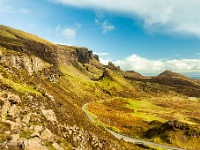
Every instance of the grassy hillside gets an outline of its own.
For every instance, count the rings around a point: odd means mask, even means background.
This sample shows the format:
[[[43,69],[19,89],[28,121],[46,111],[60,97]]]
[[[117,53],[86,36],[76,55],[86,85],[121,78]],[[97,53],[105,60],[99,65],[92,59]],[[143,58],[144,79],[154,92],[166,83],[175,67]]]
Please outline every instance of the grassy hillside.
[[[106,99],[112,96],[107,93],[99,87],[100,81],[95,81],[103,74],[103,65],[98,62],[86,48],[78,47],[71,47],[60,45],[56,45],[40,38],[34,35],[10,28],[11,27],[0,26],[0,92],[1,114],[0,121],[1,119],[0,142],[12,142],[19,143],[19,145],[11,145],[9,149],[20,149],[20,144],[24,143],[25,140],[35,140],[36,136],[40,140],[44,140],[42,137],[43,132],[37,133],[38,136],[31,135],[35,132],[34,126],[41,126],[48,129],[54,136],[54,141],[43,141],[47,149],[55,149],[52,144],[56,143],[61,147],[65,149],[79,148],[86,149],[140,149],[140,148],[129,143],[118,140],[102,129],[92,124],[82,110],[82,105],[88,102],[104,98]],[[52,127],[52,122],[45,117],[43,113],[45,110],[50,110],[55,113],[57,122]],[[6,101],[14,94],[21,102],[12,103],[12,101]],[[19,109],[17,116],[13,116],[12,112],[15,107]],[[31,119],[24,124],[22,120],[27,120],[28,115],[31,115]],[[5,145],[1,145],[0,148],[5,150]],[[13,124],[17,125],[15,130]],[[83,63],[82,61],[85,61],[89,63]],[[40,148],[43,145],[38,144]],[[18,139],[14,137],[18,135]]]
[[[65,149],[115,149],[119,150],[132,149],[145,149],[133,144],[115,138],[102,128],[91,123],[86,114],[81,110],[84,104],[89,103],[88,110],[104,125],[116,131],[128,134],[137,137],[180,146],[187,147],[182,140],[177,139],[173,130],[168,130],[162,136],[155,132],[156,136],[152,136],[152,130],[163,127],[167,121],[174,120],[188,124],[190,130],[178,130],[180,137],[186,140],[190,137],[192,142],[196,143],[199,138],[198,134],[199,124],[198,110],[199,100],[184,99],[189,96],[180,90],[176,90],[176,83],[172,77],[167,77],[171,80],[170,84],[164,84],[155,80],[145,77],[133,71],[125,72],[111,63],[106,66],[102,65],[94,54],[86,48],[73,46],[57,45],[34,35],[8,27],[0,25],[0,122],[1,126],[0,133],[0,142],[14,142],[19,144],[9,147],[11,149],[20,149],[20,146],[27,148],[26,142],[31,144],[32,140],[38,144],[34,144],[41,148],[56,149],[55,145]],[[161,138],[165,135],[172,139],[171,143],[164,138]],[[191,91],[200,90],[197,83]],[[52,136],[45,140],[44,135],[47,133]],[[185,84],[185,89],[189,89],[191,84]],[[180,83],[185,83],[185,80],[179,78]],[[200,146],[196,144],[191,147],[193,148]],[[5,145],[1,145],[0,148],[5,149]],[[193,85],[193,81],[187,80],[189,82]]]

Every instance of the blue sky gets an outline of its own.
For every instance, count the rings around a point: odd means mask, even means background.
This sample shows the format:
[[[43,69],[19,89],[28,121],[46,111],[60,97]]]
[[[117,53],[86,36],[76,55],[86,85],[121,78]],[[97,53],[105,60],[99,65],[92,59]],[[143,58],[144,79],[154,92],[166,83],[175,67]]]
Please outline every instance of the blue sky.
[[[161,0],[13,0],[0,0],[0,24],[6,25],[32,33],[54,42],[67,45],[85,46],[100,56],[101,62],[106,64],[110,60],[125,70],[134,70],[146,75],[151,74],[156,75],[167,69],[189,75],[200,75],[200,8],[200,0],[169,0],[165,1]]]

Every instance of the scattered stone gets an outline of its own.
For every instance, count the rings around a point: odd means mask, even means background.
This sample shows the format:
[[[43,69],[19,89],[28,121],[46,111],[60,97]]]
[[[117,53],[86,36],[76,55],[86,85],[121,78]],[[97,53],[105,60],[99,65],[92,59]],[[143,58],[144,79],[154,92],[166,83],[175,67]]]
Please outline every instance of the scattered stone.
[[[27,150],[48,150],[43,144],[39,138],[34,138],[26,140],[22,143],[22,149]]]
[[[53,143],[52,146],[57,150],[65,150],[57,144],[58,143]]]
[[[21,103],[21,100],[19,96],[17,95],[12,94],[8,94],[7,100],[8,98],[8,100],[12,105],[15,104]]]
[[[47,118],[46,119],[52,122],[57,122],[57,119],[55,114],[53,110],[42,110],[43,115]]]
[[[3,132],[8,135],[11,134],[11,133],[12,132],[8,131]]]
[[[15,133],[19,133],[20,129],[20,124],[17,123],[9,120],[5,120],[4,122],[9,123],[11,126],[11,131],[13,131]]]
[[[15,120],[16,123],[21,124],[21,118],[18,116]]]
[[[28,124],[31,118],[31,113],[30,113],[26,115],[25,115],[22,120],[23,123]]]
[[[5,116],[8,112],[11,106],[11,103],[7,100],[6,100],[3,105],[1,110],[2,118],[5,118]]]
[[[30,125],[32,126],[29,126],[29,130],[34,130],[34,125]]]
[[[36,133],[40,133],[44,128],[43,126],[36,125],[34,128],[34,130]]]
[[[15,105],[12,105],[8,113],[9,113],[9,116],[13,119],[15,119],[19,116],[20,112],[20,108],[14,104]]]
[[[31,134],[31,137],[40,137],[40,134],[44,128],[43,126],[39,126],[37,125],[33,127],[34,133]]]
[[[54,140],[54,136],[49,129],[46,128],[46,130],[45,128],[41,134],[40,139],[43,141],[50,142]]]
[[[19,138],[19,134],[13,134],[11,135],[12,139],[11,138],[10,142],[15,143],[17,143]]]
[[[31,136],[32,138],[36,137],[40,137],[40,133],[36,132],[32,133]]]

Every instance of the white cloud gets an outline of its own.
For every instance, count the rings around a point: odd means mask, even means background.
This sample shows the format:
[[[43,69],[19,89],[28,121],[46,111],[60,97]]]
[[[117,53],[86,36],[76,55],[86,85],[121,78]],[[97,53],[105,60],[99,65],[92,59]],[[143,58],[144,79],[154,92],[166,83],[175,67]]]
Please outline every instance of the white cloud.
[[[115,26],[110,24],[110,23],[107,22],[109,21],[105,20],[102,25],[103,30],[103,34],[105,34],[109,31],[111,31],[115,29]]]
[[[105,17],[102,10],[98,8],[98,9],[95,10],[96,16],[98,19],[103,19]]]
[[[101,56],[105,56],[110,54],[108,53],[97,53],[95,51],[94,54]]]
[[[102,33],[105,34],[109,31],[111,31],[115,29],[115,26],[110,24],[108,21],[109,20],[106,20],[104,15],[103,14],[102,10],[98,9],[95,10],[96,14],[96,19],[94,20],[97,25],[101,27],[97,29],[102,29]]]
[[[93,8],[97,10],[101,9],[110,11],[115,12],[119,12],[125,14],[131,15],[140,19],[143,23],[144,28],[148,30],[156,32],[175,33],[180,33],[184,35],[191,35],[195,36],[200,37],[200,16],[199,18],[200,10],[199,8],[200,4],[200,0],[108,0],[70,0],[50,0],[56,2],[79,7],[89,8]],[[112,26],[108,28],[113,28]]]
[[[63,37],[68,40],[73,40],[76,36],[76,29],[74,28],[63,28],[59,25],[58,25],[55,30],[56,32],[56,36],[59,37]]]
[[[72,28],[65,28],[63,31],[63,33],[66,39],[71,40],[75,38],[76,36],[76,30]]]
[[[122,69],[127,70],[134,70],[141,73],[145,73],[156,74],[160,73],[166,69],[182,73],[195,73],[200,72],[200,59],[184,59],[176,60],[178,59],[170,60],[151,60],[144,58],[141,57],[134,54],[128,57],[123,60],[118,60],[114,62],[114,64],[121,67]]]
[[[111,58],[109,57],[105,59],[101,57],[99,58],[101,63],[105,65],[108,65],[108,62],[112,62]]]

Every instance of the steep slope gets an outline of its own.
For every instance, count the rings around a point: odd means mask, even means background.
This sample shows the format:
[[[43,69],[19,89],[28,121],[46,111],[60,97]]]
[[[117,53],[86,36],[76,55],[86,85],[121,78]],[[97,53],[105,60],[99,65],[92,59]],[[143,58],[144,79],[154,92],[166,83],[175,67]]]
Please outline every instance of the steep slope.
[[[103,129],[92,124],[88,119],[86,115],[81,109],[82,105],[88,102],[101,99],[106,99],[112,96],[99,86],[103,81],[96,81],[103,73],[103,65],[98,62],[98,57],[93,55],[93,53],[86,48],[82,47],[76,47],[60,45],[55,44],[42,39],[34,35],[5,26],[0,26],[0,115],[0,142],[5,144],[0,145],[1,149],[58,149],[119,149],[126,149],[132,147],[137,150],[135,146],[116,139]]]

